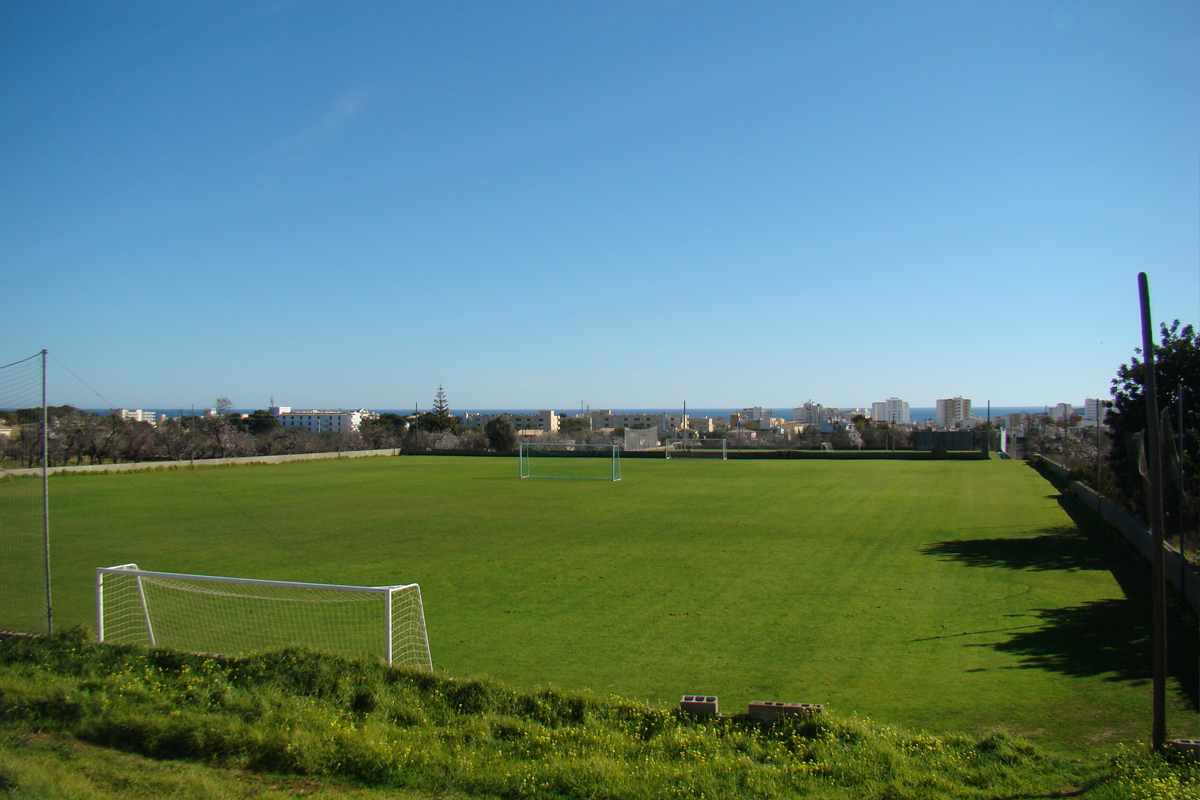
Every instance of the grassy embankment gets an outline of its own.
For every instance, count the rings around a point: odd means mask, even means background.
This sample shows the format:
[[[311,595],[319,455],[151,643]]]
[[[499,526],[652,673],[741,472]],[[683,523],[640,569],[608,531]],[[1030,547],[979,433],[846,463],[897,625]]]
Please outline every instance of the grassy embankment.
[[[294,650],[244,659],[220,659],[92,644],[71,634],[40,640],[0,639],[0,793],[7,797],[47,800],[60,798],[314,796],[353,798],[399,797],[662,798],[954,798],[1083,797],[1095,800],[1184,800],[1200,791],[1200,767],[1129,750],[1101,758],[1055,755],[1003,732],[972,736],[918,734],[834,715],[764,724],[738,718],[702,722],[636,703],[579,692],[517,691],[491,681],[466,681]]]

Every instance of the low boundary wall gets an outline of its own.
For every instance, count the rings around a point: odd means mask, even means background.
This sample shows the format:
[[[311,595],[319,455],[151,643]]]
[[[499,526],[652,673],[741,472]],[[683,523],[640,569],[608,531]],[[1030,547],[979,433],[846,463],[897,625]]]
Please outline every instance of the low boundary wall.
[[[1039,463],[1052,473],[1068,482],[1068,491],[1125,538],[1149,561],[1153,556],[1153,537],[1150,527],[1142,520],[1108,500],[1086,485],[1070,479],[1068,470],[1043,456],[1038,455]],[[1164,569],[1167,582],[1179,592],[1194,614],[1200,617],[1200,569],[1186,562],[1177,549],[1168,544],[1164,544]]]
[[[377,450],[350,451],[263,456],[256,456],[175,461],[152,461],[91,465],[59,466],[47,468],[47,474],[68,473],[91,473],[186,467],[191,466],[208,466],[228,464],[281,463],[290,461],[396,455],[399,451],[392,448]],[[0,475],[41,475],[41,468],[0,470]]]

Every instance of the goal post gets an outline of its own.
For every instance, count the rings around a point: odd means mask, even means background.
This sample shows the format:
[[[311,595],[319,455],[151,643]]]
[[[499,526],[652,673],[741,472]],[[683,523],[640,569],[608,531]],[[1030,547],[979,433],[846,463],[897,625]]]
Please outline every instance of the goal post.
[[[687,438],[667,440],[664,450],[666,459],[685,457],[697,457],[718,458],[722,460],[728,460],[727,440],[723,438]]]
[[[555,444],[522,442],[519,451],[520,478],[552,478],[617,481],[621,480],[619,446],[611,444]]]
[[[146,571],[131,564],[96,569],[97,640],[223,655],[241,655],[294,646],[357,657],[376,656],[391,664],[433,670],[418,584],[370,587],[249,579]]]

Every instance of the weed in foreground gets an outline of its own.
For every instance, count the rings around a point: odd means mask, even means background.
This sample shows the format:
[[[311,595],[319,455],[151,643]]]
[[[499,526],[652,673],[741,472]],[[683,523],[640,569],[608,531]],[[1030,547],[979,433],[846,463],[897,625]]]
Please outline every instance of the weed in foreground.
[[[1072,794],[1089,797],[1164,800],[1196,796],[1200,787],[1200,766],[1125,749],[1109,759],[1090,762],[1053,755],[1000,730],[982,737],[940,736],[877,725],[869,720],[825,716],[761,723],[742,717],[701,720],[616,698],[546,689],[524,692],[487,680],[462,680],[294,649],[247,658],[219,658],[91,644],[80,630],[39,640],[0,640],[0,722],[9,730],[41,731],[152,758],[438,794],[542,798],[774,797],[975,798]],[[0,780],[18,780],[1,761]]]

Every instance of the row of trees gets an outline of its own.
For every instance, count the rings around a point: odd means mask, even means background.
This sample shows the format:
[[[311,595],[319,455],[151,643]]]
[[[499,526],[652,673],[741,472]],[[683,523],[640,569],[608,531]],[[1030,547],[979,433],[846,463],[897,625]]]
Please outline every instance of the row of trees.
[[[1177,319],[1172,324],[1160,326],[1160,342],[1154,346],[1157,404],[1160,411],[1159,426],[1161,442],[1164,501],[1164,527],[1169,536],[1187,536],[1194,552],[1197,536],[1200,489],[1200,336],[1192,325],[1182,326]],[[1112,383],[1113,406],[1105,419],[1111,443],[1103,457],[1101,475],[1093,482],[1128,507],[1144,516],[1147,507],[1145,473],[1145,433],[1148,427],[1145,387],[1147,375],[1144,354],[1139,347],[1129,363],[1120,366]]]
[[[443,389],[439,388],[432,411],[406,417],[389,412],[363,422],[357,431],[315,433],[301,428],[283,428],[277,417],[262,409],[245,416],[229,413],[232,403],[225,397],[217,398],[214,415],[170,417],[156,425],[92,413],[69,406],[47,407],[47,462],[52,466],[171,460],[183,460],[381,449],[392,449],[409,454],[449,449],[508,450],[517,448],[517,432],[507,416],[492,420],[483,430],[465,427],[450,412]],[[0,439],[0,462],[11,466],[40,466],[41,444],[41,408],[10,411],[0,417],[12,429],[10,437]]]

